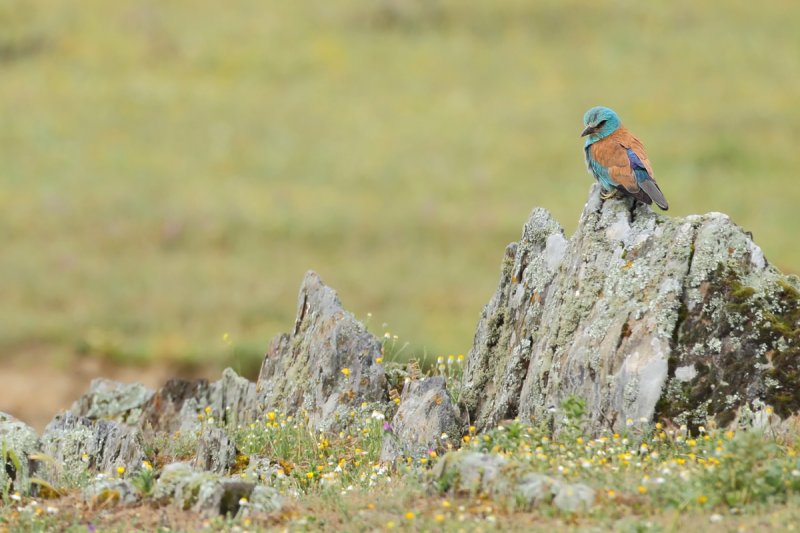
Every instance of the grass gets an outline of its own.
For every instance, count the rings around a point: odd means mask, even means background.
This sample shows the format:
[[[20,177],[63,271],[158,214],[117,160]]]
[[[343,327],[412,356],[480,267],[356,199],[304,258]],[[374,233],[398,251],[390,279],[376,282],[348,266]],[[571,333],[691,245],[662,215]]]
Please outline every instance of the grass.
[[[796,247],[800,119],[796,96],[800,90],[798,3],[787,0],[758,4],[744,1],[644,3],[631,1],[438,1],[435,8],[395,12],[387,6],[405,2],[341,1],[258,2],[87,0],[76,6],[53,0],[9,0],[0,9],[0,207],[3,229],[3,259],[0,263],[0,353],[7,357],[39,351],[60,354],[84,353],[126,362],[176,361],[213,368],[232,363],[251,376],[271,336],[291,327],[297,289],[304,270],[315,268],[359,317],[371,312],[412,343],[413,353],[465,353],[481,308],[493,291],[504,245],[515,239],[532,206],[544,206],[573,231],[589,186],[578,137],[583,110],[598,103],[612,106],[645,142],[674,216],[722,210],[752,232],[770,260],[788,271],[798,271],[800,248]]]
[[[103,494],[103,501],[83,501],[76,490],[64,488],[55,499],[31,498],[14,493],[0,504],[0,530],[29,531],[55,530],[85,531],[88,524],[100,531],[166,528],[179,531],[214,529],[314,531],[366,531],[394,529],[420,531],[521,531],[536,528],[610,529],[624,531],[679,531],[689,526],[700,530],[762,527],[767,530],[786,531],[787,524],[798,524],[800,496],[800,448],[795,433],[779,432],[777,427],[732,431],[707,427],[692,435],[683,427],[629,420],[624,431],[588,436],[581,431],[580,407],[575,401],[562,405],[562,412],[578,418],[557,436],[535,422],[508,421],[482,434],[472,428],[464,435],[445,438],[424,457],[406,458],[393,465],[378,461],[384,429],[384,415],[365,405],[352,411],[350,424],[342,431],[320,432],[308,431],[302,417],[291,417],[271,410],[253,423],[227,428],[241,453],[232,474],[277,488],[288,502],[280,509],[269,514],[248,512],[248,503],[243,501],[236,515],[211,518],[177,510],[149,499],[132,507],[116,506],[113,494]],[[449,453],[457,456],[468,451],[506,457],[505,476],[517,471],[540,472],[571,483],[583,483],[595,489],[595,503],[590,509],[569,513],[545,501],[535,506],[526,505],[509,493],[487,493],[436,480],[433,467]],[[185,436],[158,441],[162,444],[135,473],[119,469],[112,476],[129,478],[145,497],[151,494],[162,467],[183,452]],[[191,434],[196,438],[209,428],[223,427],[220,416],[209,408],[201,415],[202,425]]]

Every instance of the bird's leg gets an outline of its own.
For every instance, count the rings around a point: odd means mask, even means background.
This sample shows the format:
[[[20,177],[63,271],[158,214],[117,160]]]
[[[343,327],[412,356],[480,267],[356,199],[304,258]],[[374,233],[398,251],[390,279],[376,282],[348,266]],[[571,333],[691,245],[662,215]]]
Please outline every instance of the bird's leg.
[[[613,189],[610,191],[601,191],[600,196],[603,201],[608,200],[616,197],[617,193],[617,189]]]

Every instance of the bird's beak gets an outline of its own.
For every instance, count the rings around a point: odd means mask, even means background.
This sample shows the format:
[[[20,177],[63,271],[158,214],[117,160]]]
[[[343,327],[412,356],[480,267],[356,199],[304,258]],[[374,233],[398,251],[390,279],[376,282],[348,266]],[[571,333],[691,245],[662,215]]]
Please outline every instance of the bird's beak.
[[[594,127],[590,126],[588,126],[582,131],[581,136],[582,137],[583,137],[595,132],[596,131]]]

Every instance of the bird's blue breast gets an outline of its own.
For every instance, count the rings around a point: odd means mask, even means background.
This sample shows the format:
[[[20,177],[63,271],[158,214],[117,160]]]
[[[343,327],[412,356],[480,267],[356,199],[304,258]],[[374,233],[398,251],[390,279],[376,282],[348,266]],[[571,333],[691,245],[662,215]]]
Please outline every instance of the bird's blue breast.
[[[604,190],[610,190],[616,188],[616,184],[612,180],[607,169],[593,158],[591,152],[591,144],[587,144],[585,147],[585,157],[588,170],[601,185]]]

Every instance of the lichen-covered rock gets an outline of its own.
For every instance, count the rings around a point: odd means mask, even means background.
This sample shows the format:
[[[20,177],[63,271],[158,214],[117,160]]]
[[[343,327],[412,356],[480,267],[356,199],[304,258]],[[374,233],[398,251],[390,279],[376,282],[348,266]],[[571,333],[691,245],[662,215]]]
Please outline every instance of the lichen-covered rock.
[[[110,420],[93,420],[67,412],[58,415],[47,425],[41,438],[41,451],[50,459],[41,463],[37,470],[38,475],[56,487],[81,485],[94,473],[114,474],[120,466],[131,472],[139,469],[144,459],[142,432],[136,427]]]
[[[248,503],[255,487],[254,483],[235,478],[223,477],[210,472],[197,471],[187,463],[172,463],[164,467],[155,487],[153,496],[155,500],[163,504],[169,504],[184,510],[190,509],[208,516],[231,514],[235,515],[241,506]]]
[[[153,395],[153,391],[138,383],[126,384],[102,378],[92,380],[89,391],[73,404],[70,410],[73,414],[95,420],[100,419],[114,420],[134,425],[138,423],[145,406]]]
[[[243,506],[245,514],[258,513],[270,513],[278,511],[284,507],[285,499],[275,488],[262,485],[256,485],[250,495],[249,501]]]
[[[529,509],[544,504],[551,503],[560,509],[569,512],[589,511],[594,502],[595,493],[592,488],[583,484],[573,484],[536,472],[529,471],[531,465],[511,460],[499,455],[468,451],[460,451],[447,453],[436,465],[432,472],[434,483],[439,490],[465,494],[483,494],[498,500],[520,504]]]
[[[256,384],[240,376],[232,369],[226,367],[220,380],[210,383],[204,379],[192,381],[180,379],[171,379],[161,388],[155,392],[146,407],[144,419],[148,429],[170,433],[195,429],[200,425],[200,419],[212,416],[226,424],[235,426],[248,421],[258,416],[260,407],[257,401]]]
[[[448,453],[439,460],[432,471],[432,475],[440,490],[464,493],[490,493],[499,489],[498,485],[502,484],[504,490],[507,484],[503,478],[503,470],[510,461],[501,455],[462,451]]]
[[[578,483],[574,484],[564,483],[554,485],[553,495],[554,493],[553,505],[564,511],[571,512],[587,511],[592,507],[595,497],[595,490],[584,484]]]
[[[83,489],[84,499],[93,507],[108,507],[114,505],[131,505],[140,501],[142,496],[138,490],[131,481],[124,479],[103,478],[92,481]]]
[[[741,407],[761,399],[785,417],[800,409],[800,389],[794,385],[800,376],[800,302],[797,279],[784,277],[768,263],[749,235],[720,213],[671,219],[624,198],[602,202],[594,185],[575,234],[567,241],[561,228],[543,208],[532,211],[520,241],[507,247],[497,291],[484,309],[465,368],[463,402],[478,428],[486,428],[503,419],[516,417],[548,419],[565,398],[575,395],[586,400],[588,429],[617,428],[628,419],[661,417],[698,425],[711,416],[723,425],[732,421]]]
[[[262,404],[294,415],[304,409],[314,427],[329,428],[335,426],[339,420],[344,419],[351,408],[365,402],[385,401],[387,395],[384,369],[375,360],[381,356],[381,343],[350,313],[343,308],[335,291],[324,284],[315,272],[307,272],[299,293],[297,315],[293,331],[289,334],[283,334],[273,339],[263,363],[257,383],[259,400]]]
[[[192,464],[197,468],[201,470],[213,472],[219,474],[225,473],[234,463],[236,459],[236,450],[235,446],[224,429],[220,428],[207,428],[200,435],[198,441],[197,452]]]
[[[30,491],[31,465],[31,455],[35,454],[38,448],[39,440],[35,431],[29,426],[6,413],[0,412],[0,491],[17,492],[27,495]]]
[[[192,509],[207,516],[226,515],[236,515],[241,507],[249,503],[249,499],[255,487],[254,483],[232,478],[222,478],[203,483],[198,491],[197,500]]]
[[[380,461],[392,461],[401,456],[421,457],[427,455],[428,450],[440,448],[442,433],[458,438],[460,431],[455,411],[447,391],[445,377],[438,376],[423,379],[407,381],[404,386],[399,407],[391,423],[391,429],[384,436]]]
[[[219,477],[212,473],[195,471],[189,463],[178,462],[164,466],[154,488],[153,499],[163,504],[169,504],[180,509],[186,510],[191,509],[196,502],[202,485],[206,483],[212,483]]]

